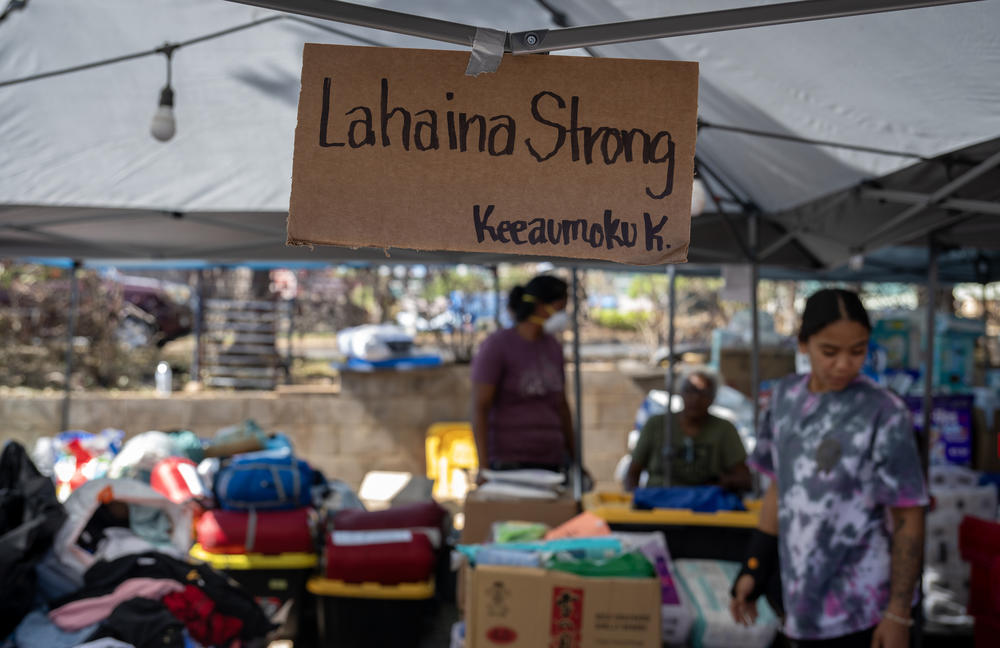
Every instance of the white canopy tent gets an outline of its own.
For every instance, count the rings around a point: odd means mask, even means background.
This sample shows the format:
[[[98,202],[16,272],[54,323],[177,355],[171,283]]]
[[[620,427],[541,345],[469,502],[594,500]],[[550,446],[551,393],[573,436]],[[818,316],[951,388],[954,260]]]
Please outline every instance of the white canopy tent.
[[[229,3],[187,0],[62,2],[33,0],[0,25],[0,255],[229,260],[385,259],[383,251],[283,247],[302,44],[308,41],[438,48],[454,45]],[[801,268],[834,267],[869,243],[872,220],[887,220],[904,209],[869,193],[862,211],[844,196],[858,184],[1000,135],[1000,55],[994,26],[1000,23],[1000,0],[593,47],[596,56],[698,60],[701,65],[698,166],[712,193],[725,199],[693,224],[691,261],[707,263],[747,261],[743,217],[752,212],[760,215],[758,243],[760,262]],[[641,0],[568,0],[492,2],[374,0],[364,5],[512,32],[647,18],[664,11],[662,4]],[[233,32],[173,49],[172,84],[176,94],[177,136],[163,144],[150,137],[149,126],[166,73],[165,55],[157,54],[16,84],[19,79],[176,44],[229,30]],[[728,128],[893,151],[883,154],[735,132]],[[941,178],[927,174],[905,198],[935,193]],[[670,3],[670,14],[694,13],[703,4],[687,0]],[[879,246],[912,240],[894,228],[877,239]],[[759,7],[764,3],[729,0],[712,8]],[[427,254],[392,251],[396,260],[428,258]],[[467,255],[435,255],[446,261],[470,260]]]
[[[305,41],[437,48],[455,45],[217,1],[31,0],[0,23],[0,256],[236,260],[386,259],[382,251],[283,247],[302,45]],[[699,60],[701,66],[698,168],[714,198],[714,211],[693,220],[690,260],[708,263],[752,261],[755,276],[760,263],[818,270],[839,265],[850,256],[888,245],[919,242],[943,226],[952,226],[950,243],[996,247],[991,219],[998,214],[1000,106],[1000,0],[819,21],[592,46],[589,54],[627,58]],[[696,0],[676,0],[667,6],[650,0],[475,0],[366,0],[361,8],[387,9],[451,21],[465,34],[468,26],[516,32],[646,19],[667,11],[675,17],[705,10]],[[166,77],[165,54],[171,54],[178,132],[167,144],[149,135],[149,124]],[[495,262],[505,257],[393,251],[394,260]],[[723,0],[713,9],[761,9],[780,18],[783,6],[745,0]],[[811,0],[810,6],[864,12],[858,0]],[[400,19],[418,33],[421,20],[411,15]],[[935,283],[937,262],[933,253],[928,262]],[[111,66],[88,64],[121,58]]]

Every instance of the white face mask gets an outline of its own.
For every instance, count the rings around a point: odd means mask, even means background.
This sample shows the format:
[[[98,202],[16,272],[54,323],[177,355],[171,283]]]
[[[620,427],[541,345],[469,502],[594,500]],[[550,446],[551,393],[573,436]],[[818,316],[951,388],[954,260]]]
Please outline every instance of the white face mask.
[[[555,313],[546,320],[543,326],[546,333],[555,334],[563,331],[567,329],[569,324],[569,318],[567,312],[563,310]]]

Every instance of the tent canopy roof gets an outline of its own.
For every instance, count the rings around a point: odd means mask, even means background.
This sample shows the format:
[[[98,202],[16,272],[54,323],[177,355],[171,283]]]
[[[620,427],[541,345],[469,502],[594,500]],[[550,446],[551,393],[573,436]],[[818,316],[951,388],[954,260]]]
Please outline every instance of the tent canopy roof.
[[[180,48],[172,56],[178,135],[162,144],[149,136],[149,125],[165,75],[164,57],[156,55],[0,88],[0,256],[308,261],[386,259],[384,251],[283,246],[302,48],[304,41],[436,48],[451,46],[396,34],[314,20],[284,18],[274,12],[222,1],[178,0],[62,2],[35,0],[0,23],[0,82],[137,52],[264,20],[254,26]],[[701,63],[699,161],[712,193],[734,199],[692,222],[692,263],[745,262],[746,213],[761,213],[760,244],[766,264],[809,270],[840,265],[853,253],[898,243],[925,244],[927,231],[950,225],[940,237],[947,244],[1000,248],[1000,240],[987,215],[955,200],[998,204],[996,165],[941,199],[934,193],[996,155],[1000,133],[1000,60],[995,26],[1000,23],[1000,0],[597,47],[596,55],[630,58],[697,60]],[[549,10],[536,1],[372,0],[365,4],[508,31],[557,27]],[[650,0],[547,0],[573,26],[657,16],[664,5]],[[780,135],[895,150],[910,155],[887,155],[732,132],[728,126]],[[392,251],[393,260],[488,263],[510,257]],[[931,207],[873,237],[871,231],[893,220],[922,196],[935,198]],[[678,14],[705,10],[696,0],[675,0],[669,9]],[[765,4],[743,0],[722,0],[713,9]]]

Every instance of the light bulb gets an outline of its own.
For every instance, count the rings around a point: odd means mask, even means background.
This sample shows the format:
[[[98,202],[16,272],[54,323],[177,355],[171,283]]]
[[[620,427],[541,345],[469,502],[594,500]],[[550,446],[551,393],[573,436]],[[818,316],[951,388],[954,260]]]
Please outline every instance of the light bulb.
[[[855,272],[861,271],[864,267],[864,255],[860,254],[855,254],[850,257],[848,261],[848,265],[849,269]]]
[[[175,135],[176,129],[176,125],[173,110],[173,91],[169,85],[162,89],[158,108],[154,114],[151,125],[151,133],[153,137],[162,142],[168,141]]]
[[[707,199],[707,191],[703,182],[699,179],[695,178],[692,186],[691,215],[693,217],[699,216],[703,211],[706,205]]]

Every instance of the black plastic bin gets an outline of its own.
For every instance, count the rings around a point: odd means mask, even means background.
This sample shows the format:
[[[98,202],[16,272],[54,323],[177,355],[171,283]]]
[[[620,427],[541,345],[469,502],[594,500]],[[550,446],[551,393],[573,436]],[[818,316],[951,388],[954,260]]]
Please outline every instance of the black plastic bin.
[[[255,598],[270,619],[281,624],[275,638],[293,640],[296,646],[309,646],[315,643],[315,620],[307,584],[309,578],[315,574],[318,558],[316,554],[306,553],[262,554],[251,553],[237,554],[214,554],[206,551],[197,543],[190,551],[191,557],[207,563],[236,581]]]
[[[352,583],[317,577],[309,580],[307,589],[316,599],[318,627],[320,646],[343,648],[368,648],[377,647],[396,648],[417,647],[435,620],[435,587],[433,578],[425,582],[384,585],[373,583]]]

